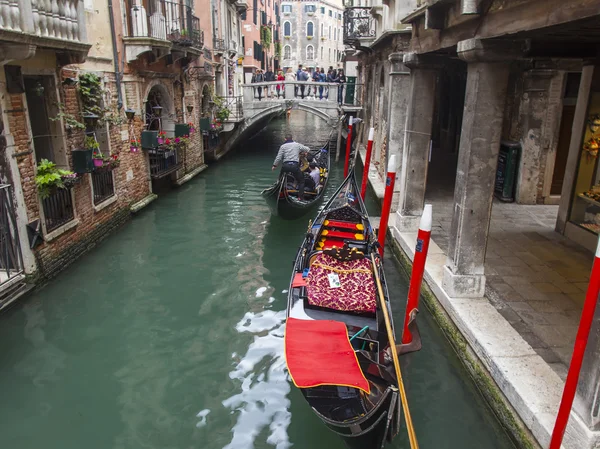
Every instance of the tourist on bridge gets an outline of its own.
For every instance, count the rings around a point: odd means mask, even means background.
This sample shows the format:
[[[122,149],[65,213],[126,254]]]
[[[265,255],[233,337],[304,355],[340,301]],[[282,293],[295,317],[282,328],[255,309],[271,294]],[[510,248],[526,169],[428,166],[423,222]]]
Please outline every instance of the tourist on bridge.
[[[284,84],[282,83],[278,84],[277,84],[276,88],[277,92],[277,98],[280,98],[280,94],[284,94],[284,92],[280,92],[284,90]],[[283,81],[287,78],[283,75],[283,70],[279,70],[277,76],[277,81]]]
[[[303,68],[300,72],[298,76],[297,80],[303,82],[307,82],[309,79],[309,75],[306,68]],[[300,85],[301,98],[304,99],[306,85]],[[310,88],[309,86],[309,92],[308,92],[310,95]]]
[[[260,83],[264,82],[264,76],[261,69],[257,69],[255,73],[252,78],[251,83]],[[258,94],[258,99],[260,102],[262,95],[262,87],[257,87],[255,90],[255,97],[257,92]]]
[[[318,74],[318,81],[322,83],[325,83],[327,80],[327,78],[324,72],[324,70],[325,69],[321,68],[319,73]],[[323,98],[324,87],[323,86],[319,86],[319,97],[321,101]]]
[[[265,82],[272,82],[276,81],[276,75],[269,67],[267,71],[264,75],[264,78]],[[265,97],[272,97],[273,95],[273,86],[266,86],[265,89]]]
[[[320,72],[318,67],[315,67],[315,68],[311,76],[312,77],[312,81],[315,83],[319,82],[319,76]],[[316,84],[314,86],[313,95],[316,99],[317,92],[317,88]],[[309,97],[310,95],[310,87],[309,89]]]
[[[289,173],[293,175],[297,182],[298,196],[299,200],[304,200],[305,177],[300,168],[300,159],[301,155],[307,154],[310,149],[304,145],[294,142],[291,133],[286,133],[284,143],[280,148],[272,166],[273,172],[280,162],[282,163],[281,172],[284,173]]]
[[[302,72],[302,66],[300,63],[296,72],[296,80],[299,81],[300,81],[300,76]],[[295,85],[295,97],[298,97],[298,85]]]
[[[346,77],[345,77],[343,69],[339,69],[338,71],[337,80],[338,84],[339,82],[338,93],[338,103],[341,105],[343,102],[343,96],[344,86],[346,82]]]

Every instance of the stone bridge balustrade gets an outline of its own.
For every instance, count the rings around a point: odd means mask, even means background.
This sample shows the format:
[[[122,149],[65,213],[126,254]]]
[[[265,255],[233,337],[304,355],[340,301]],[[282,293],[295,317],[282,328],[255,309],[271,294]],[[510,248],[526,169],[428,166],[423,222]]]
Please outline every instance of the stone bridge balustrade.
[[[270,82],[254,83],[242,85],[243,93],[244,115],[246,121],[264,117],[265,114],[272,114],[291,109],[298,109],[307,111],[319,116],[330,123],[334,123],[348,106],[354,109],[360,109],[361,85],[353,84],[343,84],[343,91],[342,102],[338,104],[338,95],[339,83],[274,81]],[[277,96],[277,85],[281,87]],[[323,88],[322,99],[319,88]]]
[[[0,30],[3,36],[0,46],[0,61],[6,62],[15,59],[26,59],[34,55],[37,47],[56,49],[60,65],[83,62],[91,46],[86,43],[87,38],[83,0],[0,0]]]

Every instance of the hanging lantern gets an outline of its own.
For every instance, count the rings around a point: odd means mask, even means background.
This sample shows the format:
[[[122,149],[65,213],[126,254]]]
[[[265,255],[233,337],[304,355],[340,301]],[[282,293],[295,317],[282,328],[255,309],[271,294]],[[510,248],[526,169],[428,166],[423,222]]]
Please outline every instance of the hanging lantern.
[[[135,116],[135,111],[136,110],[128,108],[130,109],[126,109],[125,112],[127,118],[130,122],[133,121],[133,120]]]

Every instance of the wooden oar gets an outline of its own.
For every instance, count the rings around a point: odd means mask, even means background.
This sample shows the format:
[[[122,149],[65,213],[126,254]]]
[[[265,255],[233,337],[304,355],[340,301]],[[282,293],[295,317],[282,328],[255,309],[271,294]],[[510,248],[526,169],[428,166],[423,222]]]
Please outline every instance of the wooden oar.
[[[401,401],[404,411],[405,420],[411,449],[418,449],[418,444],[411,417],[401,372],[396,346],[386,303],[374,255],[375,254],[371,253],[371,258],[380,300],[381,306],[383,313],[389,342],[396,374],[398,382],[398,386],[400,391]]]

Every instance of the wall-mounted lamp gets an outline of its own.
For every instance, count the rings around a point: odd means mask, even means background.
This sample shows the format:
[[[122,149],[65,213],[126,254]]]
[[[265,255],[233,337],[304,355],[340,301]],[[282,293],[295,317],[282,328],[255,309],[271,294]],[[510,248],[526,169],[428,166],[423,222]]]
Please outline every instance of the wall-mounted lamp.
[[[194,106],[192,105],[187,105],[187,111],[190,115],[191,114],[194,108]]]
[[[162,109],[163,109],[161,106],[157,105],[152,108],[154,116],[156,117],[160,117],[162,113]]]
[[[135,110],[129,108],[125,110],[125,113],[127,118],[130,122],[133,121],[133,120],[135,116]]]
[[[70,77],[66,77],[62,82],[63,86],[70,86],[68,87],[74,86],[78,84],[78,79]]]
[[[99,118],[99,116],[95,114],[91,113],[83,114],[83,118],[86,125],[90,128],[96,128]]]

